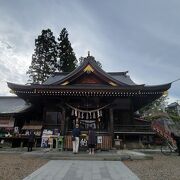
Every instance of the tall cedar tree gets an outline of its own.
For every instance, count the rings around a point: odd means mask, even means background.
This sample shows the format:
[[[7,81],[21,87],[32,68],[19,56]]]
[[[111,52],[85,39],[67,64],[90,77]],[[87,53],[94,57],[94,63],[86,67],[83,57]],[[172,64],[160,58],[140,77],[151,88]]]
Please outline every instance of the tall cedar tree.
[[[71,44],[68,38],[68,30],[67,32],[66,28],[63,28],[59,36],[58,41],[59,41],[58,46],[58,55],[59,59],[58,66],[59,71],[66,72],[70,72],[74,70],[76,68],[77,64],[77,60],[74,52],[73,51],[73,47],[72,49]]]
[[[31,66],[29,66],[29,71],[28,69],[27,74],[29,74],[29,81],[35,83],[43,83],[52,73],[56,71],[57,67],[57,42],[55,41],[55,37],[53,36],[53,32],[49,29],[45,30],[42,30],[42,34],[37,37],[39,38],[35,39],[35,48],[33,56],[32,54],[32,59]]]

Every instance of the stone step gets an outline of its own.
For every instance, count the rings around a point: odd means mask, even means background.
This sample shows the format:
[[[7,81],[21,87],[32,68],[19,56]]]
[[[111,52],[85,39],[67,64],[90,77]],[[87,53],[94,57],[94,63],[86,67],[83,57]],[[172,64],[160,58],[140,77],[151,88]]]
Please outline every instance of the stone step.
[[[25,151],[20,151],[22,152],[16,151],[0,151],[0,153],[20,153],[24,158],[29,157],[38,157],[51,160],[90,160],[95,161],[93,160],[102,161],[114,161],[133,160],[151,160],[153,159],[153,155],[151,154],[148,155],[144,153],[130,150],[116,151],[109,151],[105,152],[103,151],[99,152],[99,151],[94,154],[96,155],[89,155],[88,152],[79,152],[78,154],[74,154],[70,151],[49,151],[42,149],[41,150],[29,152]]]
[[[45,156],[47,157],[43,157],[51,160],[82,160],[97,161],[121,161],[122,159],[122,157],[118,156],[108,156],[110,157],[97,156],[91,157],[93,156]],[[127,158],[128,160],[128,157]]]
[[[132,160],[152,160],[153,158],[153,156],[147,155],[139,156],[141,155],[134,155],[124,154],[118,155],[120,154],[97,154],[93,155],[85,154],[68,154],[64,153],[64,154],[59,153],[52,154],[54,153],[46,153],[48,154],[43,154],[42,157],[46,159],[55,160],[87,160],[108,161],[115,161]]]

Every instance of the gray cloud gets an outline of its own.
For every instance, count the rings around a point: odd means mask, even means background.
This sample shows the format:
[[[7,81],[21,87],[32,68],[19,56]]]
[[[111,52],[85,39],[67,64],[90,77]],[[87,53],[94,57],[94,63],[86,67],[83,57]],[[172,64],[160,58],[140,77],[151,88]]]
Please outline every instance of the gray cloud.
[[[30,63],[34,47],[34,40],[40,34],[42,29],[49,28],[53,31],[56,38],[63,27],[67,28],[70,34],[70,40],[77,56],[78,57],[87,55],[87,51],[90,50],[93,56],[103,64],[103,68],[107,71],[124,71],[129,70],[129,74],[137,83],[154,84],[160,84],[170,82],[180,77],[180,64],[179,60],[180,44],[180,10],[180,2],[176,0],[153,0],[149,1],[139,0],[134,1],[132,0],[121,1],[117,0],[109,1],[85,1],[81,0],[73,1],[62,1],[56,0],[52,1],[44,0],[33,0],[29,1],[19,0],[15,1],[0,1],[0,40],[4,42],[3,44],[6,48],[6,53],[0,53],[0,72],[4,74],[4,79],[11,80],[14,82],[25,82],[27,78],[25,74]],[[180,82],[175,82],[170,91],[170,96],[173,100],[180,99]],[[7,42],[13,49],[8,49]],[[15,71],[11,69],[14,65],[15,60]],[[5,49],[0,46],[0,52]],[[21,66],[25,63],[25,66]]]

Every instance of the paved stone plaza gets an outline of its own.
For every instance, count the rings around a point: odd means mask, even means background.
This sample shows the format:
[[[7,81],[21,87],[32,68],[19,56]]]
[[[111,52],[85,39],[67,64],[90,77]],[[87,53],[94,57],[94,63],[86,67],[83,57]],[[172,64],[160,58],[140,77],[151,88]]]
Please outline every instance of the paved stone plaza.
[[[52,160],[40,168],[24,179],[25,180],[138,180],[139,178],[128,168],[120,161],[89,161],[69,160]]]

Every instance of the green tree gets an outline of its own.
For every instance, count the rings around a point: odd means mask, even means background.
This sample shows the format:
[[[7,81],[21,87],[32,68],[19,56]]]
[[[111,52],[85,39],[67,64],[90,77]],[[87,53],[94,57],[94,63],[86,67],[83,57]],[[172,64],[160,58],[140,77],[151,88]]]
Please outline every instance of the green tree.
[[[165,108],[167,105],[167,94],[165,94],[163,95],[159,98],[154,101],[146,106],[140,109],[139,112],[144,118],[148,120],[152,120],[163,116],[165,117],[169,116],[168,115],[166,111]]]
[[[167,112],[172,120],[175,121],[179,122],[180,124],[180,116],[177,109],[175,108],[168,108],[167,106]],[[177,106],[179,106],[179,104],[177,101]]]
[[[35,39],[35,46],[34,53],[32,56],[32,61],[28,71],[27,70],[27,74],[29,74],[29,81],[33,83],[43,83],[51,74],[57,70],[57,42],[55,41],[55,37],[53,36],[53,32],[49,29],[45,30],[42,30],[42,34],[37,37],[39,38]]]
[[[58,65],[58,69],[63,72],[70,72],[74,70],[76,68],[77,64],[77,60],[74,52],[73,51],[73,47],[72,49],[71,44],[68,38],[68,34],[69,35],[67,30],[65,29],[67,28],[63,28],[59,36],[58,41],[59,41],[58,44],[58,56],[59,60]]]

